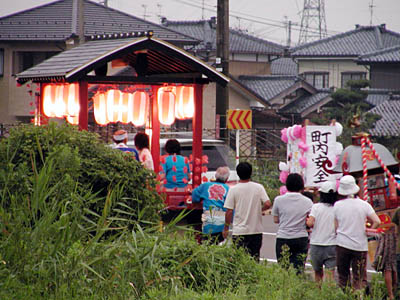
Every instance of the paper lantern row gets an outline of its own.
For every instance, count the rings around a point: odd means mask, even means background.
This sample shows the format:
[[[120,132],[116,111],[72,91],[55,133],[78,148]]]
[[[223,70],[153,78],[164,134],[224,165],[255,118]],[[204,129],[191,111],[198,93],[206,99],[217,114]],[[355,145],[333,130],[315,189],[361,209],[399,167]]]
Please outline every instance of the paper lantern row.
[[[79,100],[79,87],[77,83],[72,84],[49,84],[44,86],[43,94],[43,110],[44,114],[48,117],[53,117],[62,118],[66,117],[67,121],[72,124],[77,125],[79,121],[79,113],[80,109]]]
[[[96,123],[100,125],[105,125],[116,122],[131,123],[137,126],[144,126],[148,117],[149,97],[146,91],[124,92],[117,89],[111,89],[105,92],[97,93],[93,99],[94,105],[94,115]],[[176,118],[181,120],[193,118],[194,114],[194,89],[190,86],[166,86],[158,89],[157,97],[158,113],[160,123],[164,125],[172,125]],[[49,117],[65,118],[72,124],[78,124],[79,118],[79,87],[77,83],[72,84],[49,84],[44,86],[43,106],[44,114]]]

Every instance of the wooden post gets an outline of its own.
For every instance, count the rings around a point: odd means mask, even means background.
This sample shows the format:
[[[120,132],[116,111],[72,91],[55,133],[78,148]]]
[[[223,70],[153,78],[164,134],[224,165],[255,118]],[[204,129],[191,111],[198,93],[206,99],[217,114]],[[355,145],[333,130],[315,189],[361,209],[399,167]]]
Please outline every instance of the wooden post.
[[[159,87],[157,86],[152,86],[152,92],[153,94],[151,98],[150,97],[151,103],[151,125],[150,123],[151,131],[151,153],[153,158],[154,168],[155,173],[158,174],[160,170],[160,125],[158,115],[158,110],[157,95]]]
[[[79,130],[88,130],[88,82],[84,81],[80,81],[79,84],[79,102],[80,106],[79,117]]]
[[[194,99],[195,111],[194,116],[192,120],[193,134],[193,176],[192,180],[193,184],[193,188],[194,188],[201,184],[201,180],[202,180],[201,176],[202,158],[202,112],[203,106],[202,108],[203,102],[203,86],[199,84],[194,84]]]

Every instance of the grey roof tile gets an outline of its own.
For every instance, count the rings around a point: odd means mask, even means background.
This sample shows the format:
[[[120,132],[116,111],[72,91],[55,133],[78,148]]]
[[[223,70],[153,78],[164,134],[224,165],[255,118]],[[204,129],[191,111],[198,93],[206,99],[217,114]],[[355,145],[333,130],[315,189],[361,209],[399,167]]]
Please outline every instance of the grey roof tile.
[[[358,56],[393,46],[400,45],[400,34],[386,29],[384,26],[361,26],[353,30],[323,39],[300,45],[291,49],[292,55],[294,57],[327,56],[341,57],[346,56]]]
[[[400,63],[400,44],[397,46],[387,48],[377,51],[360,56],[357,60],[358,62],[365,63]]]
[[[207,49],[215,51],[216,49],[216,30],[215,23],[211,20],[187,21],[176,21],[164,20],[163,25],[167,27],[195,38],[202,41],[196,48],[196,50],[207,50]],[[248,53],[271,54],[282,54],[284,47],[281,45],[255,37],[241,31],[230,29],[230,35],[229,40],[230,46],[230,52],[237,53]]]
[[[397,99],[398,95],[396,94],[400,94],[400,92],[398,91],[383,89],[368,89],[368,95],[365,101],[369,104],[375,107],[390,99]]]
[[[73,24],[73,0],[60,0],[47,4],[43,5],[0,18],[0,40],[27,40],[31,41],[48,40],[55,40],[62,41],[67,39],[75,32],[76,24]],[[152,30],[155,37],[169,41],[182,41],[190,43],[198,43],[195,39],[162,26],[136,17],[125,13],[87,0],[84,0],[84,12],[85,24],[84,26],[85,36],[90,36],[96,34],[124,33],[129,32],[147,31]]]
[[[322,90],[317,92],[317,93],[312,95],[308,94],[304,95],[293,101],[281,109],[280,108],[279,113],[294,114],[300,114],[307,110],[309,108],[317,104],[328,97],[330,97],[331,92],[328,90]]]
[[[298,75],[298,71],[297,64],[298,63],[294,62],[292,58],[285,57],[281,57],[271,62],[271,74],[274,75]]]
[[[400,121],[399,117],[400,113],[400,99],[398,100],[391,100],[385,101],[379,105],[370,110],[369,112],[380,115],[382,118],[375,123],[375,127],[370,130],[371,136],[400,136]]]
[[[292,86],[299,78],[296,76],[276,76],[272,75],[264,76],[247,76],[243,75],[238,77],[238,81],[253,91],[257,94],[267,102],[279,94]]]

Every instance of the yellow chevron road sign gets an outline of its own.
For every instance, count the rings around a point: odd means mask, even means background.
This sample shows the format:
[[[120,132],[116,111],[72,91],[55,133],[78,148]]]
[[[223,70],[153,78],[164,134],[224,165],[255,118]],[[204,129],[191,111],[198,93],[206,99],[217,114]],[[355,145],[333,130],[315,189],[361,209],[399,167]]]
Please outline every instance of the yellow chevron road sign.
[[[252,111],[250,110],[228,110],[227,115],[227,128],[230,129],[251,129],[252,127]]]

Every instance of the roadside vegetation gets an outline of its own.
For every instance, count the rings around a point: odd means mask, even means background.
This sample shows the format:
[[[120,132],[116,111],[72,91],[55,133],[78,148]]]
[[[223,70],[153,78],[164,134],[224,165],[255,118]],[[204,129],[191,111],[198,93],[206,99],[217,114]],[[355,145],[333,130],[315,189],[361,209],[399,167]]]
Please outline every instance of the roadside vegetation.
[[[177,225],[178,219],[160,228],[158,212],[162,206],[162,201],[155,191],[156,182],[153,175],[125,154],[111,149],[99,142],[97,136],[91,133],[78,131],[69,126],[58,126],[51,124],[43,127],[25,126],[14,129],[7,138],[0,141],[0,299],[177,299],[340,299],[358,299],[351,293],[345,294],[332,283],[325,283],[320,290],[315,283],[304,276],[297,276],[292,269],[286,270],[275,264],[257,263],[242,250],[229,245],[197,245],[191,230]],[[371,299],[382,299],[384,289],[380,278],[373,283]]]

